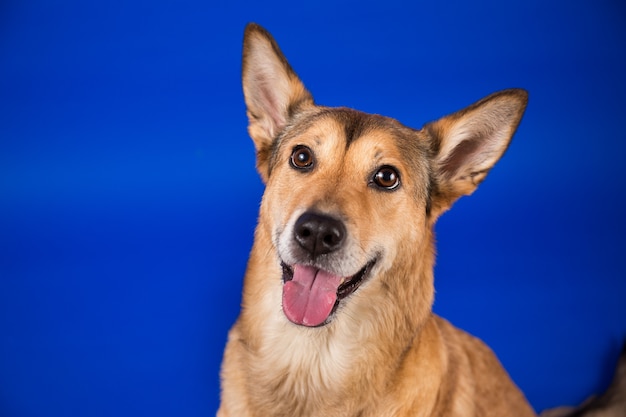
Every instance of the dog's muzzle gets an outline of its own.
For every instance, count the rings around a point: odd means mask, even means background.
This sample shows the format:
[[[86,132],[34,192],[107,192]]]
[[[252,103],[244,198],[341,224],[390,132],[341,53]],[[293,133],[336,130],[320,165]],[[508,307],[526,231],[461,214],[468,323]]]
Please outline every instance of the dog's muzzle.
[[[305,212],[295,222],[293,232],[294,245],[298,247],[301,252],[297,262],[291,265],[283,264],[283,290],[282,307],[287,318],[295,324],[312,327],[326,325],[340,302],[354,292],[361,284],[374,264],[375,260],[369,262],[356,273],[350,276],[344,276],[328,270],[333,268],[326,262],[335,255],[339,255],[347,239],[347,231],[343,222],[327,215],[311,212]]]

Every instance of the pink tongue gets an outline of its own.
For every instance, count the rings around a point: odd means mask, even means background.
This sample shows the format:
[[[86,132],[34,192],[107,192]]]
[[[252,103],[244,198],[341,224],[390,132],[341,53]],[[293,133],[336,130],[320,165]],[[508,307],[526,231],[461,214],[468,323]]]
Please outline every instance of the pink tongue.
[[[321,325],[329,316],[336,301],[337,295],[337,289],[340,284],[342,277],[309,266],[295,265],[294,270],[293,279],[285,283],[283,287],[283,310],[288,319],[297,325],[314,326]]]

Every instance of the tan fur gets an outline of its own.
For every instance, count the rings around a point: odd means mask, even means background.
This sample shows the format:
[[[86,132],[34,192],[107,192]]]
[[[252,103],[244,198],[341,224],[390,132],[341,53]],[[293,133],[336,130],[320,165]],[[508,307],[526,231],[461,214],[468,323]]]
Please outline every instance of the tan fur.
[[[257,25],[248,25],[244,43],[243,84],[250,123],[249,130],[257,151],[257,167],[266,185],[245,280],[240,316],[230,332],[222,367],[222,399],[218,417],[285,416],[383,417],[388,416],[533,416],[533,410],[487,346],[432,313],[434,249],[433,227],[437,217],[462,195],[470,194],[505,151],[525,109],[527,95],[521,90],[509,90],[489,96],[466,109],[414,131],[394,120],[349,109],[317,106],[268,33]],[[348,233],[341,248],[316,262],[340,276],[350,277],[372,261],[373,265],[359,288],[342,301],[326,323],[316,328],[293,324],[284,316],[281,299],[283,284],[281,263],[301,262],[293,238],[294,222],[304,213],[311,210],[341,219]],[[390,191],[372,184],[372,175],[382,166],[394,166],[400,174],[400,186]],[[313,151],[315,162],[311,171],[299,171],[288,163],[296,146],[306,146]]]

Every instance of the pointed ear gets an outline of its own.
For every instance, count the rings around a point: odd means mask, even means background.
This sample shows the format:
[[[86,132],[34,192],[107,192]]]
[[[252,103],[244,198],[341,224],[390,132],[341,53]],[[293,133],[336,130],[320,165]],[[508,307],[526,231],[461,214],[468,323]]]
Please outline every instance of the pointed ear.
[[[505,152],[526,108],[528,95],[525,90],[511,89],[495,93],[460,111],[425,126],[424,130],[430,135],[431,145],[435,155],[433,168],[434,180],[432,195],[432,213],[436,217],[451,206],[460,196],[471,194],[484,179],[489,171]]]
[[[243,88],[249,121],[249,133],[255,145],[257,153],[257,168],[264,182],[269,174],[269,160],[273,142],[284,128],[295,113],[304,106],[313,104],[312,97],[292,69],[273,38],[265,29],[255,23],[251,23],[246,26],[244,37],[242,73]]]

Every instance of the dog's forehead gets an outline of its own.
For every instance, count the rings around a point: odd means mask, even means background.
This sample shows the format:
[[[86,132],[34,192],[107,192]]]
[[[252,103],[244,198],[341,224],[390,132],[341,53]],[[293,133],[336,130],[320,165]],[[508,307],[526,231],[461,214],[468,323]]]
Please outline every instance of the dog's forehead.
[[[389,136],[392,136],[394,120],[385,118],[381,116],[364,113],[356,110],[345,108],[331,109],[321,114],[335,121],[343,132],[343,138],[346,144],[346,147],[350,147],[354,142],[372,132],[377,131],[389,131]]]
[[[419,131],[405,126],[395,119],[375,114],[371,114],[348,108],[318,108],[317,111],[294,118],[293,122],[287,129],[279,142],[290,141],[309,134],[320,135],[319,139],[324,141],[328,139],[345,143],[346,150],[356,143],[368,139],[374,139],[378,143],[383,137],[387,146],[391,146],[401,152],[407,160],[417,163],[423,162],[423,158],[427,151],[427,145],[421,138]]]

